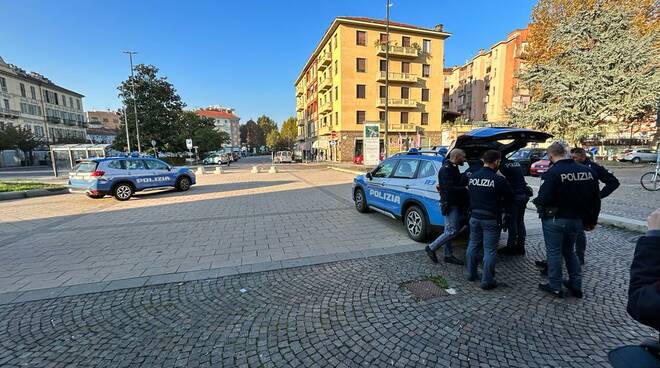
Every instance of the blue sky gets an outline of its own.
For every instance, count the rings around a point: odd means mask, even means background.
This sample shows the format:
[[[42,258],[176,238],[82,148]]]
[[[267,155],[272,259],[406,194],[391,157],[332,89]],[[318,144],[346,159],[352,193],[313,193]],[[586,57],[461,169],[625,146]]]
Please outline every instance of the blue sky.
[[[0,31],[0,54],[6,61],[43,74],[65,87],[85,94],[85,109],[115,109],[120,107],[116,87],[130,72],[127,56],[121,52],[128,49],[139,51],[134,62],[156,65],[164,76],[168,77],[190,109],[215,104],[234,107],[244,122],[263,114],[269,115],[279,123],[289,116],[295,115],[294,82],[301,68],[335,16],[359,16],[385,18],[385,0],[249,1],[214,1],[126,0],[100,1],[67,0],[61,1],[3,0],[3,25]],[[512,29],[526,27],[534,0],[392,0],[391,20],[427,27],[442,23],[452,35],[446,42],[445,66],[463,63],[481,48],[486,48],[505,37]]]

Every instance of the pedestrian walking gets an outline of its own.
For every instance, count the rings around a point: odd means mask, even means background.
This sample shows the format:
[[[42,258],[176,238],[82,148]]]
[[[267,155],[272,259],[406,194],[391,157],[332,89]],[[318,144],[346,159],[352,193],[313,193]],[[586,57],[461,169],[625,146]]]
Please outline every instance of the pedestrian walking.
[[[533,202],[537,207],[541,218],[548,266],[548,284],[539,284],[539,289],[557,297],[564,297],[562,282],[575,297],[581,298],[583,294],[582,290],[581,267],[575,251],[575,244],[578,233],[584,230],[590,231],[595,228],[600,210],[600,199],[598,182],[592,170],[568,157],[568,153],[565,147],[559,143],[553,143],[547,149],[548,156],[553,165],[542,177],[542,182],[538,195]],[[562,257],[565,262],[569,277],[568,281],[562,281]]]
[[[508,254],[525,255],[525,250],[526,230],[524,218],[527,203],[532,194],[531,189],[528,185],[525,179],[523,170],[519,162],[509,160],[503,156],[499,169],[506,179],[511,187],[513,194],[513,198],[511,203],[508,207],[507,226],[508,235],[506,247],[499,251],[503,254]]]
[[[481,289],[488,290],[496,288],[495,271],[498,244],[503,224],[502,217],[506,209],[512,202],[514,196],[508,181],[503,177],[496,174],[501,161],[501,153],[494,150],[488,150],[482,155],[483,167],[470,176],[468,184],[471,217],[469,221],[470,231],[470,237],[466,256],[468,277],[469,282],[478,280],[477,269],[480,256],[480,249],[483,245],[483,267],[481,281]]]
[[[600,196],[601,200],[608,196],[620,186],[618,179],[607,169],[591,160],[587,155],[586,151],[582,148],[574,148],[570,151],[573,159],[578,163],[589,167],[594,173],[597,179],[605,185],[600,190]],[[584,231],[579,231],[576,242],[576,253],[581,265],[585,265],[586,241],[586,235]]]
[[[436,250],[443,246],[444,252],[444,262],[452,264],[462,265],[465,263],[454,256],[451,242],[459,233],[465,222],[465,213],[468,203],[467,181],[465,176],[461,174],[459,168],[465,161],[466,156],[464,151],[459,149],[453,149],[449,155],[449,159],[445,160],[441,168],[438,173],[438,190],[440,194],[440,202],[441,212],[445,218],[444,232],[429,245],[425,249],[426,253],[434,263],[438,263],[438,259],[436,254]]]

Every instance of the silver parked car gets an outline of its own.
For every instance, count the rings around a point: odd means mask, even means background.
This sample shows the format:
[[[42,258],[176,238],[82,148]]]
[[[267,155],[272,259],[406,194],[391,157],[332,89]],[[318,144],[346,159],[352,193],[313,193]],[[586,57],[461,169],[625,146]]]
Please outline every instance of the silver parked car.
[[[640,148],[638,149],[626,150],[618,161],[625,162],[639,163],[642,162],[655,162],[657,159],[657,152],[650,149],[646,149]]]
[[[288,151],[279,151],[274,155],[273,162],[276,163],[292,163],[293,161],[293,157],[292,152]]]

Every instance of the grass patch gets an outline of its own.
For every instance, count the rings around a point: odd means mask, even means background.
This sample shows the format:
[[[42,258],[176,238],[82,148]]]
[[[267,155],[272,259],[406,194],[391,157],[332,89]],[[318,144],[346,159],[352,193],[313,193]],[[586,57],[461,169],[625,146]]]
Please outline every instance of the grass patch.
[[[22,191],[36,189],[47,189],[61,187],[61,186],[43,183],[35,182],[4,182],[0,181],[0,192],[9,192]]]
[[[426,280],[430,281],[438,287],[444,290],[449,288],[449,285],[445,278],[439,275],[427,275]]]

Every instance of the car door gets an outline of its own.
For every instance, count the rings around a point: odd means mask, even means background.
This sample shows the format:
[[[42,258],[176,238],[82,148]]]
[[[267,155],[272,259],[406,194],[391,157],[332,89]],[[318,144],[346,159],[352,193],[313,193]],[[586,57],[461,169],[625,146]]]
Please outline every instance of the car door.
[[[444,225],[444,217],[440,212],[440,205],[439,207],[440,196],[436,188],[438,172],[442,166],[441,162],[432,160],[423,160],[420,164],[416,176],[411,185],[411,195],[421,202],[425,208],[430,225]]]
[[[127,172],[129,176],[135,184],[137,190],[140,190],[151,187],[151,175],[144,162],[142,159],[131,158],[126,160],[126,164]]]
[[[151,177],[150,187],[175,186],[176,177],[175,173],[171,172],[169,165],[159,160],[153,159],[147,159],[145,163]]]
[[[387,207],[385,199],[387,196],[387,184],[386,182],[395,168],[398,160],[392,159],[387,159],[380,164],[371,174],[371,179],[367,179],[367,188],[366,193],[367,199],[367,203],[372,206],[382,209],[386,209]]]
[[[401,204],[414,195],[415,179],[418,168],[421,162],[419,158],[411,157],[409,158],[401,158],[387,183],[388,185],[387,189],[392,192],[393,196],[392,200],[387,203],[388,209],[398,214]]]

